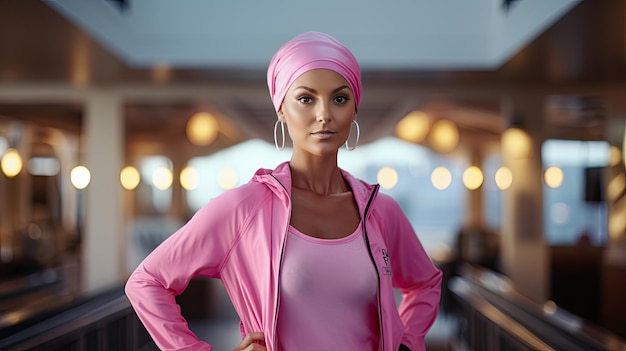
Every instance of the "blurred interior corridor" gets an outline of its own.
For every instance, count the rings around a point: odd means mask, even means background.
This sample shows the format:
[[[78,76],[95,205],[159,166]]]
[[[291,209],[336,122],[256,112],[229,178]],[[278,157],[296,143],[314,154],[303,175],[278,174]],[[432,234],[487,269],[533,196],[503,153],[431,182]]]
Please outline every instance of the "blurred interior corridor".
[[[364,93],[358,116],[361,139],[355,151],[339,151],[339,166],[369,183],[376,183],[401,206],[431,258],[444,274],[439,317],[426,339],[429,351],[538,350],[626,350],[626,121],[626,0],[587,0],[518,1],[514,0],[364,2],[327,3],[175,2],[164,0],[1,0],[0,5],[0,350],[157,350],[123,294],[123,285],[142,259],[181,226],[210,199],[247,182],[257,168],[272,168],[289,158],[291,143],[281,152],[276,150],[272,129],[277,118],[267,91],[266,71],[269,58],[282,42],[305,30],[328,31],[354,50],[361,64]],[[220,351],[231,350],[240,340],[238,319],[220,282],[195,278],[177,300],[193,331]]]

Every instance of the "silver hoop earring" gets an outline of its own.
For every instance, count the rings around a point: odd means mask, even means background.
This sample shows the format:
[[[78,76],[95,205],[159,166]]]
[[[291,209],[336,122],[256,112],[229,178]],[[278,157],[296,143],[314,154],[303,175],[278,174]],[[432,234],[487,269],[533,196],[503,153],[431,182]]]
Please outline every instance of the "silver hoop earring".
[[[348,138],[345,143],[345,146],[346,150],[351,151],[355,149],[358,144],[360,136],[360,128],[358,123],[356,120],[352,120],[352,123],[355,125],[356,129],[356,140],[354,144],[354,146],[350,147],[348,143],[350,138],[351,133],[351,129]]]
[[[274,126],[274,142],[276,147],[278,151],[282,151],[285,147],[285,136],[284,123],[283,123],[278,120],[277,120]],[[279,146],[278,142],[277,133],[277,129],[279,122],[281,127],[282,140],[282,144]]]

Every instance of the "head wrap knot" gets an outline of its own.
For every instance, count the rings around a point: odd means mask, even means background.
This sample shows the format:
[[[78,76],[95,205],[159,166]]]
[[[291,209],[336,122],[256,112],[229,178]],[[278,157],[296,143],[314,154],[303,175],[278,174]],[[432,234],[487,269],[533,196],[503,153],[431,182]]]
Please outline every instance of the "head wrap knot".
[[[306,32],[295,37],[283,45],[275,54],[270,62],[267,73],[267,82],[271,98],[276,112],[280,110],[284,98],[289,88],[294,81],[305,72],[315,69],[328,69],[337,72],[347,81],[353,93],[355,101],[355,106],[358,110],[362,92],[360,67],[354,55],[342,44],[330,35],[319,32]]]

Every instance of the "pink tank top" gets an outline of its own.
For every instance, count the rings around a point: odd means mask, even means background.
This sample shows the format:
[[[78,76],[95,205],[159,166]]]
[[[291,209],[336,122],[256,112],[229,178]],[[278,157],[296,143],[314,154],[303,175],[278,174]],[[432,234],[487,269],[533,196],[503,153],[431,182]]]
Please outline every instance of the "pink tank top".
[[[278,351],[358,350],[378,350],[379,328],[377,302],[377,277],[366,248],[360,225],[350,236],[338,239],[321,239],[309,236],[290,226],[287,239],[280,280],[280,295],[277,332],[278,336]]]

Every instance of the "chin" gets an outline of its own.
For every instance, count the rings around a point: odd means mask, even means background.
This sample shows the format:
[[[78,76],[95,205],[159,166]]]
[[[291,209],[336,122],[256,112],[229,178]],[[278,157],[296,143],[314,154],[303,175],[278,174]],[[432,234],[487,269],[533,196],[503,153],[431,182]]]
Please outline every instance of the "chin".
[[[332,156],[337,155],[339,147],[330,146],[328,147],[320,147],[312,148],[308,149],[308,152],[316,156],[323,157],[328,156]]]

